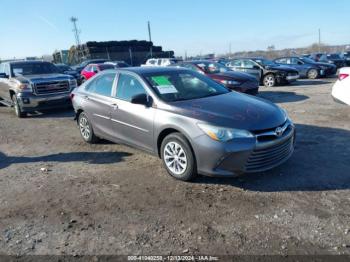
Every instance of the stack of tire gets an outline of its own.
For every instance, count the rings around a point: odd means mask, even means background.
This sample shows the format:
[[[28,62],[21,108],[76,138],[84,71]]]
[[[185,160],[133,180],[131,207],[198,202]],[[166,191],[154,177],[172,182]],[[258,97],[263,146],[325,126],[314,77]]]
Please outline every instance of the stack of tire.
[[[79,49],[83,51],[83,57],[90,59],[100,59],[121,60],[126,62],[134,66],[137,66],[143,63],[150,57],[152,52],[152,57],[161,58],[174,57],[174,51],[163,51],[161,46],[153,46],[153,42],[145,41],[131,40],[129,41],[113,41],[99,42],[91,41],[84,44]]]

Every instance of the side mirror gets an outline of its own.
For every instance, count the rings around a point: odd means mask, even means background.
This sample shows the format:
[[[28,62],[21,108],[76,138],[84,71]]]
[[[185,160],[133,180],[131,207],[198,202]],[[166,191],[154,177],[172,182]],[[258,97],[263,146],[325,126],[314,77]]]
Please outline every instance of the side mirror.
[[[131,99],[131,103],[136,104],[138,104],[146,106],[150,106],[151,102],[152,102],[151,97],[150,97],[146,94],[142,93],[144,94],[139,94],[132,97]]]
[[[9,78],[7,74],[5,73],[0,73],[0,78]]]
[[[261,68],[259,66],[255,65],[254,64],[253,69],[259,70]]]

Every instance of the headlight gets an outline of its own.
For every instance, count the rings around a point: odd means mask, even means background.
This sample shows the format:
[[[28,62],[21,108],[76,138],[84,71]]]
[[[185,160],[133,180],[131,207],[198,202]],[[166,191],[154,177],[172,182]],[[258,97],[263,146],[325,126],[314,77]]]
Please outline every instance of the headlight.
[[[19,85],[19,89],[21,89],[21,91],[27,92],[31,92],[33,91],[32,86],[30,83],[22,83]]]
[[[204,124],[197,124],[200,129],[207,135],[214,140],[224,142],[231,140],[235,138],[245,138],[254,137],[253,134],[248,131],[244,130],[221,127],[220,127]]]
[[[241,84],[240,82],[232,80],[220,80],[221,83],[225,85],[233,85],[237,86]]]

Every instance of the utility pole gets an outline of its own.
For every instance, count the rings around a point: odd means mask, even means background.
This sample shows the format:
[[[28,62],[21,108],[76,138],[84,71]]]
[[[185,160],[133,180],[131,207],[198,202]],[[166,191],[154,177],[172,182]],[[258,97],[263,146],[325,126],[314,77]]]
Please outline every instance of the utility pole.
[[[319,45],[318,43],[319,48],[319,52],[321,52],[321,29],[318,30],[319,36]]]
[[[70,20],[73,24],[73,30],[76,42],[76,44],[78,51],[78,55],[83,55],[80,53],[82,53],[80,49],[81,48],[80,35],[81,31],[77,28],[77,23],[78,19],[75,17],[71,17]],[[80,60],[80,57],[79,58]]]
[[[229,46],[229,56],[231,56],[232,52],[232,46],[230,41]]]
[[[149,41],[152,42],[151,31],[150,21],[148,21],[147,25],[148,23],[148,29]],[[151,59],[153,56],[153,49],[152,51],[153,44],[151,44],[150,51]]]

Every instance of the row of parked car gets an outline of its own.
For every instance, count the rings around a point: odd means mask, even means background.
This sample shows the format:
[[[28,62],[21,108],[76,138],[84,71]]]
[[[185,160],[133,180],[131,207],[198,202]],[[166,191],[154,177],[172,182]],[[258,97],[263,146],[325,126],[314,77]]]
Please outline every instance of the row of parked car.
[[[142,67],[133,67],[108,61],[89,61],[84,67],[78,68],[61,67],[42,61],[14,61],[0,64],[0,102],[6,105],[13,106],[18,117],[24,117],[29,112],[59,107],[69,107],[73,105],[77,122],[82,139],[88,143],[96,143],[101,138],[139,148],[160,157],[168,173],[175,178],[187,181],[193,179],[198,173],[206,175],[233,176],[245,173],[265,171],[281,164],[292,155],[295,143],[295,127],[286,112],[273,103],[252,96],[230,91],[235,90],[253,95],[257,94],[260,82],[269,87],[279,83],[288,83],[296,80],[301,76],[313,78],[335,74],[334,67],[299,57],[285,57],[272,61],[261,58],[237,58],[223,64],[206,60],[184,61],[170,61],[166,67],[147,64]],[[334,96],[341,93],[349,78],[349,70],[340,69],[337,92],[333,92]],[[86,77],[79,87],[77,81],[78,77]],[[302,67],[294,66],[294,62]],[[312,74],[310,70],[318,71]]]

